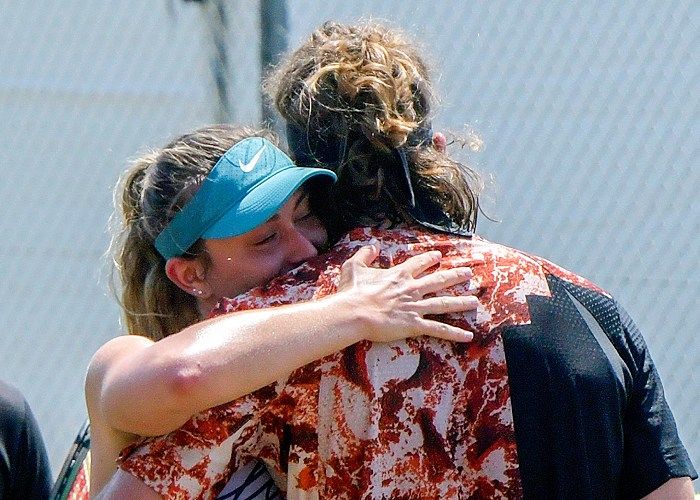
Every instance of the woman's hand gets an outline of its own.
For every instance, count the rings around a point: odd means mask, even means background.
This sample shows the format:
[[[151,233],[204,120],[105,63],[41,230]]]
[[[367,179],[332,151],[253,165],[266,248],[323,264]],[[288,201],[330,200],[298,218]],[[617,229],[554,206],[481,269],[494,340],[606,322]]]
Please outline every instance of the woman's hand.
[[[462,267],[425,273],[430,268],[439,264],[442,254],[438,251],[431,251],[410,258],[400,264],[388,269],[381,269],[369,267],[379,254],[378,247],[371,245],[362,248],[342,265],[338,292],[354,294],[353,300],[357,300],[358,312],[367,322],[365,338],[372,341],[387,342],[408,337],[427,335],[453,341],[463,342],[472,340],[473,333],[435,320],[425,319],[425,315],[465,312],[477,309],[478,299],[470,295],[426,297],[454,286],[468,282],[472,275],[470,268]]]

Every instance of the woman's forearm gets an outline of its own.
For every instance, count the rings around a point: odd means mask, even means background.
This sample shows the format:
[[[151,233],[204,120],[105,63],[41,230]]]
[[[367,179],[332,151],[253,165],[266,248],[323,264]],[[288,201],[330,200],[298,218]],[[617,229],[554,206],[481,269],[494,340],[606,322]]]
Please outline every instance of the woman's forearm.
[[[102,400],[111,420],[119,430],[141,435],[160,435],[175,429],[197,412],[232,400],[265,386],[301,366],[344,348],[362,339],[368,323],[348,294],[340,293],[318,301],[224,315],[193,325],[178,333],[127,355],[111,368],[111,376],[103,385]]]

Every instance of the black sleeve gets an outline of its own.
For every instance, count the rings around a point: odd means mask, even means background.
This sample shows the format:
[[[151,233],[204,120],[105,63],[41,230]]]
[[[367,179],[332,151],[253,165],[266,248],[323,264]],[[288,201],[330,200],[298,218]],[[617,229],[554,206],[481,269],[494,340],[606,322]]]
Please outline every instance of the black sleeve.
[[[0,498],[7,499],[45,499],[49,497],[52,484],[51,472],[44,443],[37,422],[26,400],[12,387],[2,384],[0,390]]]
[[[624,433],[625,439],[622,484],[623,496],[639,498],[651,492],[662,485],[671,478],[680,477],[690,477],[695,480],[698,476],[678,435],[674,418],[664,396],[662,384],[646,345],[637,327],[623,308],[616,304],[632,370],[633,384],[624,418]]]

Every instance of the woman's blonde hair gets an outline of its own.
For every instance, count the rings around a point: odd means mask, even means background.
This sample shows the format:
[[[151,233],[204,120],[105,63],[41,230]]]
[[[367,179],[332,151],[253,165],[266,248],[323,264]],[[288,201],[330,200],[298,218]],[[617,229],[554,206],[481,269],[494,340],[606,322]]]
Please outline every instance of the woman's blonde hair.
[[[132,162],[122,175],[114,193],[115,211],[112,222],[112,239],[110,247],[115,273],[119,277],[118,295],[128,333],[143,335],[157,341],[200,320],[196,299],[173,284],[165,273],[165,260],[154,247],[155,239],[177,213],[192,197],[221,156],[235,144],[248,137],[264,137],[277,145],[277,137],[271,131],[228,125],[216,125],[199,129],[177,138],[163,148],[147,152]],[[184,257],[206,259],[200,239],[189,249]]]
[[[303,129],[305,136],[325,144],[345,141],[344,157],[339,165],[326,166],[336,170],[339,178],[322,210],[329,215],[323,219],[331,226],[341,224],[341,231],[358,224],[377,223],[383,219],[411,221],[410,215],[391,183],[400,172],[386,170],[389,158],[399,147],[405,152],[413,186],[422,193],[423,199],[432,200],[455,227],[467,230],[475,229],[481,180],[473,170],[431,147],[430,110],[433,94],[426,65],[415,47],[398,31],[372,22],[351,26],[329,22],[318,29],[270,75],[265,85],[266,91],[288,123]]]

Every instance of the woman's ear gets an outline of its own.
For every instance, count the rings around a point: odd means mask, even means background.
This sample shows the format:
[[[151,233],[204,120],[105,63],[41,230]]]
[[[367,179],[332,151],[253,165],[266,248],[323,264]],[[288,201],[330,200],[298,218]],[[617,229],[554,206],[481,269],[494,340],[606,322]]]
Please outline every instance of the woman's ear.
[[[173,257],[166,261],[165,270],[167,276],[174,284],[187,293],[199,299],[208,299],[211,295],[211,288],[206,280],[206,270],[202,262],[197,258]]]

